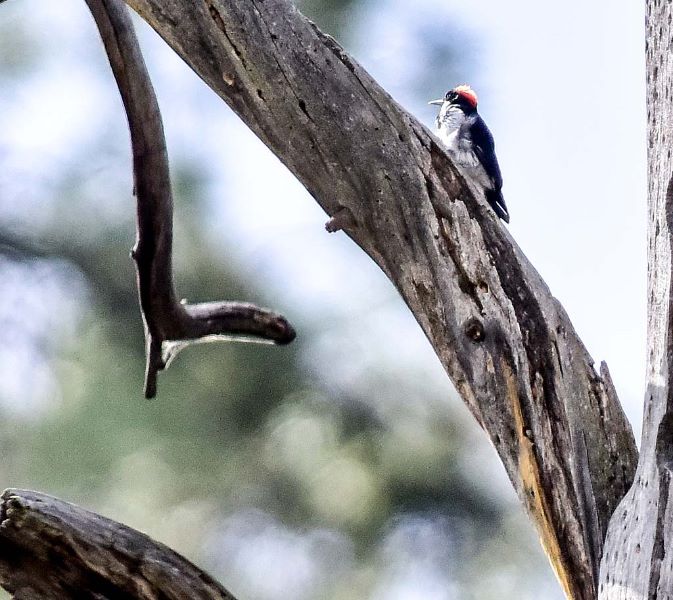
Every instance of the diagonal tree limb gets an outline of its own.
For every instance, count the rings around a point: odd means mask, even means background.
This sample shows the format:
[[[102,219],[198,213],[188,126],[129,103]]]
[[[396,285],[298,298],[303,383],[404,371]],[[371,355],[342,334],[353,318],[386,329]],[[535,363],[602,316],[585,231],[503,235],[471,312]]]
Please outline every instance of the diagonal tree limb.
[[[172,201],[167,152],[159,107],[142,56],[128,11],[122,0],[85,0],[98,26],[125,107],[132,141],[135,188],[137,199],[137,239],[132,255],[136,264],[140,304],[145,327],[146,355],[145,396],[150,399],[156,395],[157,373],[167,366],[180,349],[193,342],[238,339],[284,344],[291,342],[295,336],[293,328],[284,317],[272,311],[241,302],[213,302],[191,305],[178,301],[172,279]]]
[[[462,398],[491,439],[519,495],[541,534],[542,542],[569,598],[596,598],[599,566],[608,519],[631,483],[637,452],[632,434],[604,366],[599,374],[559,303],[509,235],[468,182],[464,181],[432,134],[401,107],[333,40],[304,18],[288,0],[202,0],[186,3],[175,0],[126,0],[227,103],[298,178],[330,216],[349,211],[348,218],[330,222],[330,229],[342,228],[388,275],[421,325]]]
[[[673,160],[670,155],[673,144],[673,86],[673,62],[670,55],[673,42],[673,8],[670,2],[647,0],[646,57],[648,125],[648,318],[647,387],[645,396],[641,451],[634,484],[615,512],[610,522],[601,572],[600,597],[605,600],[624,600],[639,598],[673,598],[673,488],[671,484],[673,464],[673,314]]]
[[[182,600],[186,598],[206,600],[236,600],[230,593],[209,576],[171,549],[124,525],[48,495],[26,490],[7,489],[0,499],[0,585],[22,600],[65,600],[69,598],[122,598]]]

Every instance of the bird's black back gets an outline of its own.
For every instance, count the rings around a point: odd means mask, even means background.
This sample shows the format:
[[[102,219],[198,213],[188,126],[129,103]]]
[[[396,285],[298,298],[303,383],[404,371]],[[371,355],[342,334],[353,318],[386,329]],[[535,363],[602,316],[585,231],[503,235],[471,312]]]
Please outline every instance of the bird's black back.
[[[462,125],[460,134],[471,139],[474,151],[489,177],[493,183],[494,190],[501,190],[503,182],[500,168],[495,153],[495,146],[493,137],[486,124],[479,114],[475,110],[466,120]]]

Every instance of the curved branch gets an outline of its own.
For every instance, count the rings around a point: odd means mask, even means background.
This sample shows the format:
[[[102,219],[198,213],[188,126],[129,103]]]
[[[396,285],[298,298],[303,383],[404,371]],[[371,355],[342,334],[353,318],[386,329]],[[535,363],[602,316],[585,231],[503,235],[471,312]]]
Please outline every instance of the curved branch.
[[[147,360],[145,382],[145,398],[156,396],[157,373],[168,366],[178,350],[194,342],[239,339],[265,341],[269,343],[286,344],[294,339],[295,333],[288,321],[279,314],[247,303],[231,302],[213,302],[191,305],[177,301],[172,278],[172,197],[166,146],[159,107],[142,56],[128,11],[122,0],[85,0],[98,26],[126,110],[132,141],[135,187],[137,199],[137,240],[132,253],[136,266],[141,309],[145,328]]]
[[[26,490],[8,489],[2,494],[0,508],[0,585],[21,599],[62,600],[69,598],[132,598],[152,600],[159,598],[178,600],[188,598],[208,600],[236,600],[230,593],[209,576],[171,549],[124,525],[48,495]]]
[[[164,0],[126,0],[230,106],[299,179],[330,216],[348,209],[348,218],[330,221],[329,229],[342,228],[389,276],[424,330],[457,389],[494,444],[517,491],[537,526],[547,551],[569,598],[595,599],[603,538],[609,517],[630,484],[637,453],[632,434],[605,369],[599,374],[559,303],[469,182],[463,180],[434,136],[399,105],[331,38],[322,33],[299,13],[289,0],[200,0],[191,4]]]

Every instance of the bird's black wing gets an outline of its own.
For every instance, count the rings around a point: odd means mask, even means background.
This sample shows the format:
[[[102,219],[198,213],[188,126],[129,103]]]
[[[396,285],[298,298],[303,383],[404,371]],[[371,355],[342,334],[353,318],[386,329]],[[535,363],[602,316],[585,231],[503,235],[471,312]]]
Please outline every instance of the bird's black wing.
[[[463,124],[465,137],[470,139],[472,148],[477,158],[484,169],[491,184],[491,189],[486,188],[484,192],[487,200],[498,216],[509,224],[509,214],[501,190],[503,182],[501,173],[495,152],[495,146],[492,134],[479,114],[474,114]]]
[[[503,182],[499,165],[495,153],[495,146],[493,137],[484,120],[477,114],[470,128],[470,133],[475,153],[486,171],[493,184],[494,189],[499,191],[502,187]]]

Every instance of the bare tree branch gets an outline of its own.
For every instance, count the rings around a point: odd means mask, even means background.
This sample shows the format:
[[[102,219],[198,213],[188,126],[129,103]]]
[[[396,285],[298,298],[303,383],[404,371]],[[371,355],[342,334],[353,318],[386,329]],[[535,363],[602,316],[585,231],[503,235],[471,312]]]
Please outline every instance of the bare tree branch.
[[[170,599],[236,600],[233,596],[209,576],[172,550],[131,528],[48,495],[26,490],[8,489],[2,494],[0,508],[0,585],[22,600],[54,600],[107,598]]]
[[[159,107],[142,56],[130,17],[122,0],[86,0],[99,29],[126,110],[132,141],[135,183],[138,211],[137,239],[132,255],[136,263],[138,286],[146,339],[146,355],[145,396],[150,399],[156,395],[157,373],[167,366],[180,349],[196,341],[211,341],[237,339],[265,341],[284,345],[294,340],[295,332],[286,319],[277,313],[247,303],[233,302],[213,302],[191,305],[177,301],[172,278],[172,201],[167,152]]]
[[[673,468],[673,389],[671,385],[673,370],[673,278],[673,161],[670,156],[673,145],[673,85],[673,64],[670,59],[670,50],[673,43],[673,10],[670,2],[647,0],[646,60],[648,125],[648,320],[647,387],[645,397],[641,451],[634,484],[616,510],[610,523],[601,570],[600,599],[621,600],[641,598],[673,598],[673,547],[670,540],[673,527],[673,490],[670,485]]]
[[[492,440],[517,491],[538,528],[544,546],[569,598],[595,599],[605,530],[614,508],[631,484],[637,452],[631,430],[620,406],[605,366],[598,372],[560,304],[470,183],[463,180],[434,136],[400,106],[335,42],[303,17],[289,0],[205,0],[191,4],[172,0],[127,0],[207,83],[218,93],[297,177],[333,219],[327,229],[343,229],[389,276],[418,320],[466,404]]]

